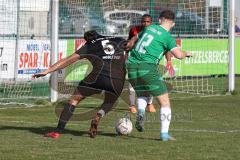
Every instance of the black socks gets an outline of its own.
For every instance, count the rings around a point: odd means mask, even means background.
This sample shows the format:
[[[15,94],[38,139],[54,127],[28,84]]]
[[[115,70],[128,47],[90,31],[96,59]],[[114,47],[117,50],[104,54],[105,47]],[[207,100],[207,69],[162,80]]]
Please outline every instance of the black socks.
[[[60,116],[57,128],[57,132],[59,132],[63,131],[66,125],[66,124],[70,119],[73,114],[74,110],[75,110],[75,106],[68,103],[64,106],[64,107]]]

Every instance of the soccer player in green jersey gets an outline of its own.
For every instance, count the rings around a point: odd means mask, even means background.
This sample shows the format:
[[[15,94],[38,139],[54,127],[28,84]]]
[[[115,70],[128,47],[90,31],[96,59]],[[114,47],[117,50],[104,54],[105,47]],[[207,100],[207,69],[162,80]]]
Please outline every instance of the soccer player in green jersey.
[[[144,14],[141,19],[141,25],[134,26],[130,29],[129,34],[128,40],[135,36],[143,30],[144,30],[145,27],[147,27],[152,24],[152,17],[148,14]],[[131,113],[136,113],[137,111],[136,107],[135,106],[135,98],[136,96],[135,91],[129,82],[129,95],[130,105],[129,109]],[[171,53],[166,53],[165,55],[167,62],[166,69],[168,70],[170,77],[173,77],[174,75],[174,69],[172,65],[171,58],[172,57]],[[151,97],[148,97],[147,101],[147,105],[144,107],[140,109],[145,110],[149,112],[156,112],[156,110],[153,104],[152,105],[153,99],[152,95]],[[137,104],[139,103],[139,99],[137,99]],[[141,99],[140,100],[141,102]]]
[[[133,48],[130,52],[130,56],[126,63],[126,68],[127,66],[129,80],[132,85],[137,93],[138,97],[142,98],[142,106],[146,105],[146,97],[152,96],[156,97],[161,107],[160,112],[161,129],[161,133],[160,137],[163,141],[174,140],[176,139],[172,137],[168,134],[171,118],[171,113],[170,102],[168,94],[168,90],[165,84],[161,75],[158,70],[159,63],[165,54],[169,51],[178,59],[183,59],[183,58],[191,56],[191,53],[182,51],[178,46],[177,48],[176,42],[169,32],[174,25],[175,14],[169,10],[165,10],[160,13],[160,25],[153,24],[147,27],[141,32],[130,40],[126,48]],[[139,132],[144,130],[144,111],[139,110],[138,113],[136,123],[136,128]]]

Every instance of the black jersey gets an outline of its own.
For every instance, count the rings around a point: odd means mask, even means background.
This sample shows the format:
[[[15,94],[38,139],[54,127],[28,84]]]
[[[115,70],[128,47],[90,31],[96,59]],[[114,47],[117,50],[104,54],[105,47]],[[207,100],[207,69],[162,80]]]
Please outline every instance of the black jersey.
[[[75,52],[78,54],[83,58],[84,58],[88,59],[91,63],[93,67],[93,71],[89,74],[97,77],[98,76],[106,76],[111,78],[124,79],[125,77],[125,67],[124,48],[124,44],[126,44],[126,40],[122,38],[118,37],[110,37],[102,36],[100,37],[85,44],[85,45]]]

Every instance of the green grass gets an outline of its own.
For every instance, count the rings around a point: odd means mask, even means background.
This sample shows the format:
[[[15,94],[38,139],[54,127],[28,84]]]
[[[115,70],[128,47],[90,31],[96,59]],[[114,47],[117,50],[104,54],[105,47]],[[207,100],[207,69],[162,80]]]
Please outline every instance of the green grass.
[[[90,121],[74,121],[69,123],[64,134],[58,139],[51,139],[43,137],[43,134],[53,129],[57,123],[57,118],[55,115],[55,108],[46,103],[46,106],[29,108],[10,108],[0,109],[0,160],[28,160],[32,159],[37,160],[46,160],[55,159],[68,160],[72,159],[97,160],[137,160],[141,159],[154,160],[233,160],[240,159],[240,125],[240,106],[240,94],[232,96],[206,97],[196,97],[172,100],[173,120],[171,126],[171,134],[178,139],[174,142],[165,142],[159,141],[159,113],[147,113],[146,132],[140,133],[135,130],[127,137],[116,136],[114,129],[114,124],[117,118],[123,116],[127,110],[127,105],[121,101],[117,107],[101,121],[99,135],[94,139],[89,138],[86,132],[89,129]],[[91,107],[84,107],[82,104],[81,112],[91,109]],[[132,121],[135,122],[135,115],[132,115]]]
[[[58,118],[55,114],[55,107],[62,103],[51,104],[43,100],[30,99],[26,101],[34,102],[38,107],[27,108],[20,104],[19,105],[13,104],[0,106],[0,160],[47,160],[54,159],[69,160],[73,159],[96,160],[140,160],[138,159],[157,160],[235,160],[240,159],[240,141],[239,143],[240,135],[240,106],[240,82],[237,77],[236,84],[236,90],[232,96],[224,96],[200,97],[195,95],[177,94],[171,94],[173,117],[170,129],[172,135],[178,139],[174,142],[165,142],[159,141],[159,113],[147,113],[145,126],[146,130],[142,133],[137,132],[135,128],[129,136],[117,136],[114,129],[114,124],[117,119],[124,116],[127,111],[128,106],[122,99],[127,100],[127,94],[123,94],[122,98],[115,109],[101,121],[99,135],[94,139],[90,139],[87,134],[90,125],[90,121],[77,121],[79,113],[86,112],[96,107],[89,104],[99,102],[92,99],[86,99],[77,109],[75,113],[74,120],[70,122],[66,128],[65,132],[60,139],[51,139],[43,137],[45,133],[51,131],[56,127]],[[131,115],[132,122],[135,123],[135,115]],[[17,103],[21,101],[16,98]]]
[[[169,88],[173,88],[171,87],[174,86],[173,89],[174,92],[180,92],[198,94],[204,94],[211,95],[220,94],[224,93],[227,87],[227,77],[223,77],[219,76],[220,77],[207,77],[203,78],[199,77],[198,78],[194,77],[183,77],[180,79],[165,79],[168,84]],[[24,82],[20,82],[14,83],[16,82],[6,83],[0,83],[0,102],[4,103],[18,100],[19,101],[25,98],[25,103],[30,103],[34,102],[27,97],[40,97],[44,98],[49,97],[50,90],[49,86],[49,82],[45,81],[46,82],[22,81]],[[79,81],[75,82],[59,82],[58,87],[58,92],[62,93],[63,94],[73,92],[76,86],[78,85]],[[127,84],[123,87],[127,90],[128,86],[128,83],[124,83]],[[26,98],[27,98],[29,99],[27,101]],[[238,79],[240,78],[236,78],[236,80]]]

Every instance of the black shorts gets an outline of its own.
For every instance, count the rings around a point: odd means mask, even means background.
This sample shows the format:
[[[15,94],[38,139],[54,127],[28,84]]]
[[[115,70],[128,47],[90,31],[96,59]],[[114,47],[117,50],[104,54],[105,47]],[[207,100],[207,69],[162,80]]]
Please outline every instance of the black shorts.
[[[94,94],[98,94],[104,91],[107,93],[112,94],[115,96],[119,97],[123,89],[125,79],[110,78],[110,77],[102,75],[100,75],[96,77],[96,75],[89,75],[79,83],[78,88],[79,92],[85,97],[90,96]]]

